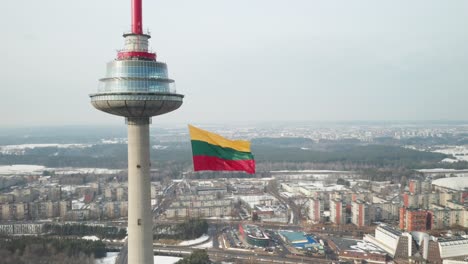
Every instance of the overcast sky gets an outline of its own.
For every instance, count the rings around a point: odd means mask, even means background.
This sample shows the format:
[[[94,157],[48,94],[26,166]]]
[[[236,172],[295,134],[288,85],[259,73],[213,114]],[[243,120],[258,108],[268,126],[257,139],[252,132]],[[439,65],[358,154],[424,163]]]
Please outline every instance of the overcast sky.
[[[468,1],[461,0],[441,1],[397,1],[267,0],[143,0],[143,23],[152,33],[151,45],[158,55],[158,59],[167,63],[170,77],[175,79],[178,92],[186,95],[181,109],[164,116],[153,118],[153,123],[218,123],[274,121],[427,120],[468,120]],[[100,112],[91,106],[88,94],[96,91],[99,78],[105,77],[105,63],[113,59],[123,43],[122,33],[130,28],[130,0],[15,0],[2,2],[0,13],[1,34],[0,49],[1,125],[123,124],[123,119]]]

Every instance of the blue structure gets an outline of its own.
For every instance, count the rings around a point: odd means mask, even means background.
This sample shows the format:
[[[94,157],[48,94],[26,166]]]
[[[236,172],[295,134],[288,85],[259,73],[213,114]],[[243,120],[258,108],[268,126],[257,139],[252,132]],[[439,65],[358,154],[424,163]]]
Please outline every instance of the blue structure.
[[[309,236],[302,232],[282,231],[278,232],[283,238],[285,240],[294,247],[297,248],[305,249],[313,247],[315,247],[320,244],[313,238],[314,237]]]

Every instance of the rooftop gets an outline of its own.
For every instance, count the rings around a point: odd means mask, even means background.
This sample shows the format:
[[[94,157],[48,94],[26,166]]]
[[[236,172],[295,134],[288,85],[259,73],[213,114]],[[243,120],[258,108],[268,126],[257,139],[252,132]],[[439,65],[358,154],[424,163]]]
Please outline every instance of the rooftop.
[[[385,254],[385,252],[380,248],[375,245],[368,242],[361,240],[345,238],[333,237],[331,239],[333,242],[338,248],[340,250],[354,251],[363,252],[378,253]]]
[[[437,179],[431,182],[434,186],[435,185],[455,190],[463,190],[468,187],[468,176],[463,176],[465,177],[453,177]]]
[[[246,233],[251,236],[256,238],[263,239],[269,239],[269,238],[258,226],[254,225],[250,225],[244,224],[242,226],[245,232]]]
[[[401,236],[402,234],[402,232],[392,227],[391,227],[383,224],[378,227],[397,236]]]

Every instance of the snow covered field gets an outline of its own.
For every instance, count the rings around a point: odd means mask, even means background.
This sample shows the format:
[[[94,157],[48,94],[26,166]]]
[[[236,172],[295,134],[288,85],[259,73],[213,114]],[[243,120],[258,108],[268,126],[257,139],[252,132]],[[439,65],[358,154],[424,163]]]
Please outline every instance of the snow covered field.
[[[463,161],[468,161],[468,145],[455,146],[451,145],[440,145],[427,148],[420,148],[415,146],[409,145],[408,146],[404,146],[405,148],[412,149],[420,151],[427,151],[435,153],[440,153],[454,156],[452,157],[443,159],[441,162],[454,163],[454,162]]]
[[[177,245],[179,246],[189,246],[194,245],[207,241],[209,238],[209,236],[205,234],[200,237],[196,239],[186,241],[182,241],[182,242]]]
[[[0,153],[4,154],[13,155],[23,155],[26,151],[27,150],[38,148],[81,148],[79,149],[87,148],[93,146],[90,144],[62,144],[55,143],[51,144],[28,144],[12,145],[8,145],[0,146]]]
[[[14,165],[0,166],[0,175],[41,175],[45,171],[49,171],[53,172],[58,175],[79,174],[117,174],[122,172],[122,170],[115,169],[97,168],[73,168],[69,167],[61,168],[48,168],[44,166],[38,165],[30,165],[23,164],[19,165]]]
[[[105,144],[103,145],[112,144],[127,144],[127,138],[113,138],[111,139],[101,139],[100,143],[94,144],[62,144],[58,143],[42,144],[28,144],[8,145],[4,145],[0,146],[0,154],[9,155],[24,155],[28,150],[44,148],[72,149],[83,149],[92,147],[96,145]],[[168,148],[168,146],[158,145],[153,145],[151,149],[163,150]]]
[[[461,161],[468,161],[468,146],[444,146],[444,147],[434,150],[431,152],[440,153],[441,153],[454,156],[454,158],[447,158],[441,161],[443,162],[447,162],[451,163]]]
[[[17,174],[36,175],[40,175],[46,169],[44,166],[36,165],[11,165],[7,166],[0,166],[0,175],[13,175]]]

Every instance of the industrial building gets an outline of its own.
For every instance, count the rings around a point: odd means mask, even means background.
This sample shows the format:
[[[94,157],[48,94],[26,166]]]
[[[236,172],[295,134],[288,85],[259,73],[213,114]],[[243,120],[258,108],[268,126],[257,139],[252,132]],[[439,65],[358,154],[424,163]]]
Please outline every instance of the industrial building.
[[[462,260],[468,258],[468,239],[461,237],[457,237],[436,238],[425,234],[425,241],[421,244],[422,257],[430,263],[439,264],[446,263],[445,259],[446,260],[455,259]],[[427,247],[427,250],[424,248]]]
[[[248,207],[252,209],[257,205],[262,205],[271,206],[279,203],[277,199],[274,197],[268,194],[264,194],[260,195],[247,195],[237,196],[239,200],[243,202],[244,204],[248,205]]]
[[[288,223],[288,217],[287,210],[281,205],[266,206],[262,205],[255,205],[252,211],[252,219],[256,219],[262,222],[275,223]]]
[[[392,227],[382,224],[377,227],[375,231],[375,235],[367,234],[364,237],[364,241],[372,243],[383,249],[390,257],[394,258],[397,254],[397,248],[407,248],[403,252],[399,252],[400,255],[406,255],[408,258],[408,250],[411,251],[410,247],[408,245],[408,241],[412,240],[408,238],[412,236],[408,233],[404,233]]]
[[[402,232],[392,227],[385,225],[380,225],[375,231],[375,235],[373,236],[369,234],[365,235],[364,240],[381,248],[387,252],[389,256],[396,260],[401,260],[404,262],[417,256],[430,263],[442,264],[444,259],[457,258],[462,259],[468,256],[468,238],[460,237],[445,237],[441,238],[431,236],[424,232],[420,232],[416,231],[412,232]]]
[[[251,245],[261,247],[268,247],[270,244],[270,239],[258,226],[254,225],[243,224],[239,224],[239,232],[245,241]]]
[[[286,231],[280,231],[278,232],[284,241],[285,241],[293,247],[301,249],[316,248],[321,246],[313,237],[302,232]]]
[[[165,216],[170,219],[175,218],[185,218],[198,217],[202,218],[211,217],[224,217],[232,215],[233,205],[233,199],[219,199],[216,194],[195,195],[193,194],[185,194],[183,195],[179,195],[175,201],[171,203],[170,207],[165,211]]]
[[[351,239],[349,238],[331,237],[328,241],[328,245],[336,252],[340,260],[345,261],[358,261],[360,264],[363,260],[366,263],[387,263],[388,259],[388,256],[386,252],[373,244],[362,240]]]

